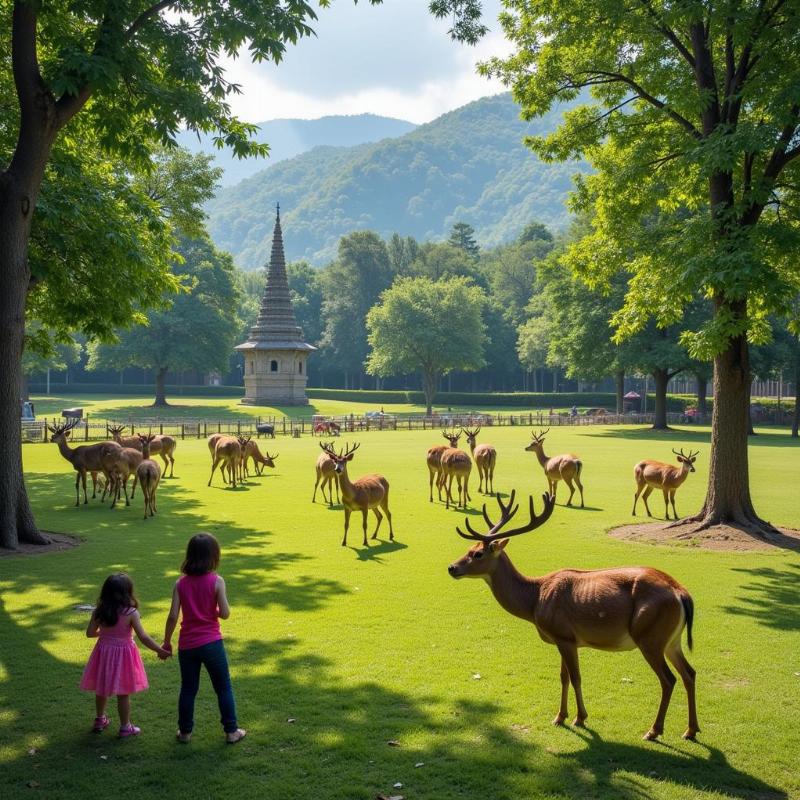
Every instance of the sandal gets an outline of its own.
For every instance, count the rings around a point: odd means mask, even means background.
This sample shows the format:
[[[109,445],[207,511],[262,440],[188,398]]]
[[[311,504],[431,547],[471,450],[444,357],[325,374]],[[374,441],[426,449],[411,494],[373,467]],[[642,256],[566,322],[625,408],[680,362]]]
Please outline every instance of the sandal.
[[[110,723],[109,718],[104,714],[95,718],[92,730],[95,733],[100,733],[108,727]]]
[[[238,728],[234,731],[226,734],[226,744],[234,744],[244,739],[248,732],[244,729]]]
[[[120,727],[118,734],[119,738],[125,738],[133,736],[137,736],[141,733],[141,729],[134,725],[129,723],[127,726]]]
[[[192,732],[184,733],[179,730],[176,733],[176,740],[183,744],[188,744],[191,740]]]

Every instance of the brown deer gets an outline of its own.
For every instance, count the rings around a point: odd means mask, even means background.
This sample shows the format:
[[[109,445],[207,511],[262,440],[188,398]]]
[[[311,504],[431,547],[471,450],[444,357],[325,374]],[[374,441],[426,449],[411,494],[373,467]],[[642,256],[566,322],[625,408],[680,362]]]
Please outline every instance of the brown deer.
[[[429,473],[429,500],[433,503],[432,490],[435,481],[437,488],[439,501],[441,501],[441,491],[442,487],[440,483],[441,461],[441,457],[443,453],[449,447],[446,445],[438,445],[430,448],[427,452],[426,461]],[[450,448],[457,449],[461,432],[443,430],[442,435],[449,443]]]
[[[245,459],[245,453],[247,445],[251,440],[251,437],[237,436],[236,439],[240,446],[240,454],[237,466],[237,475],[240,483],[244,483],[249,475],[246,470]]]
[[[236,477],[241,461],[241,446],[235,437],[215,434],[209,438],[209,448],[213,450],[213,457],[211,473],[208,483],[210,487],[217,465],[222,465],[220,471],[223,477],[223,481],[231,484],[234,489],[236,485]],[[225,480],[227,471],[228,481]]]
[[[154,455],[159,454],[164,464],[164,478],[173,477],[174,473],[174,454],[177,444],[176,439],[169,435],[155,434],[151,446],[151,453]],[[141,451],[141,443],[137,434],[127,437],[122,436],[126,426],[109,426],[109,430],[114,440],[122,446],[135,449]],[[169,476],[165,475],[167,469],[171,470]]]
[[[316,479],[311,503],[315,502],[317,488],[321,481],[323,503],[325,500],[325,487],[328,486],[328,503],[329,507],[333,507],[332,494],[333,491],[332,486],[336,487],[337,497],[337,506],[340,502],[338,477],[335,468],[335,461],[327,452],[323,452],[318,456],[315,467],[316,473]]]
[[[59,451],[64,458],[71,463],[77,474],[75,483],[76,497],[76,506],[80,505],[80,486],[82,485],[84,497],[84,504],[88,504],[86,484],[87,472],[92,472],[96,491],[94,475],[102,471],[107,487],[110,482],[110,476],[103,464],[104,459],[111,451],[118,451],[122,449],[118,443],[109,441],[70,448],[67,440],[72,429],[78,424],[78,420],[72,420],[60,425],[47,426],[51,434],[51,441],[58,445]]]
[[[584,505],[583,487],[580,478],[583,465],[581,460],[573,454],[566,454],[550,457],[546,456],[543,449],[544,439],[550,428],[537,434],[531,431],[532,441],[524,450],[535,452],[539,462],[543,468],[548,482],[548,491],[555,498],[557,490],[557,485],[560,480],[564,480],[570,490],[570,495],[566,505],[570,507],[575,491],[573,480],[580,492],[582,509]]]
[[[479,479],[479,492],[483,492],[485,483],[485,493],[494,494],[493,481],[493,477],[497,456],[496,449],[491,445],[486,443],[477,445],[477,435],[481,430],[480,426],[473,431],[468,429],[464,429],[473,459],[478,469]]]
[[[363,523],[363,545],[367,547],[367,521],[368,511],[372,509],[377,519],[377,524],[371,539],[376,539],[383,517],[378,507],[382,509],[388,520],[390,531],[390,540],[394,539],[391,513],[388,506],[389,483],[383,476],[375,474],[366,475],[351,483],[347,471],[347,465],[360,445],[345,446],[345,450],[337,454],[331,445],[320,443],[321,449],[333,459],[335,471],[339,478],[345,515],[344,535],[341,546],[346,546],[350,517],[352,511],[361,511]]]
[[[677,521],[678,517],[674,500],[675,492],[682,484],[690,472],[696,472],[694,465],[699,451],[684,454],[683,449],[679,452],[673,448],[672,452],[676,454],[680,466],[671,465],[666,463],[650,460],[644,460],[634,466],[634,475],[637,486],[634,501],[632,515],[636,516],[636,507],[638,499],[641,493],[648,516],[652,516],[648,503],[648,498],[654,489],[661,489],[664,497],[666,519],[670,519],[669,510],[670,502]]]
[[[139,436],[142,447],[142,453],[143,459],[136,469],[136,476],[141,487],[144,500],[144,518],[151,517],[157,512],[156,501],[156,493],[161,477],[161,469],[157,463],[150,458],[150,446],[155,437],[151,434]]]
[[[444,485],[446,492],[446,509],[453,501],[451,489],[455,478],[458,489],[458,500],[455,508],[462,506],[466,509],[467,501],[471,499],[468,490],[468,486],[472,465],[471,459],[464,451],[451,447],[447,447],[440,457],[440,471],[437,485],[439,489]]]
[[[103,459],[107,471],[111,477],[111,482],[102,493],[105,500],[106,492],[110,491],[112,498],[111,508],[114,509],[124,490],[126,507],[130,505],[130,501],[134,498],[135,490],[138,478],[136,471],[143,458],[143,453],[138,449],[126,447],[122,447],[120,451],[112,451]],[[132,474],[134,479],[130,499],[127,492],[127,483]]]
[[[248,437],[243,447],[243,457],[244,471],[246,476],[250,475],[248,465],[251,458],[257,475],[261,475],[264,467],[275,468],[275,462],[279,454],[271,455],[265,450],[265,455],[261,453],[257,442]]]
[[[665,655],[680,674],[687,692],[689,719],[684,738],[694,739],[699,730],[695,700],[695,672],[681,651],[681,633],[686,626],[688,646],[692,647],[693,600],[685,588],[665,572],[645,567],[629,567],[593,570],[564,569],[539,577],[527,577],[518,572],[504,551],[509,538],[539,528],[551,515],[556,502],[552,495],[544,495],[544,511],[537,517],[530,497],[530,521],[524,526],[508,531],[501,530],[517,512],[512,491],[507,506],[497,497],[501,512],[500,520],[494,524],[489,518],[484,504],[483,514],[490,531],[485,534],[477,533],[466,520],[467,534],[457,527],[459,536],[477,542],[463,557],[449,566],[448,571],[453,578],[480,577],[488,583],[495,598],[506,611],[534,624],[541,639],[557,647],[561,656],[561,704],[553,724],[562,725],[567,717],[567,702],[570,681],[575,694],[578,713],[572,725],[583,727],[588,715],[583,701],[578,656],[579,646],[614,652],[638,648],[659,679],[661,686],[661,700],[654,723],[644,738],[651,741],[663,733],[665,717],[676,680],[665,660]]]

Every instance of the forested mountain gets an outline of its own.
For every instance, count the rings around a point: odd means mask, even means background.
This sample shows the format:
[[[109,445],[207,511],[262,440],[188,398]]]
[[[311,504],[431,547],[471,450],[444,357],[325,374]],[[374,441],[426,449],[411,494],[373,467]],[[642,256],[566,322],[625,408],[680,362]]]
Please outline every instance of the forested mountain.
[[[370,229],[387,238],[394,232],[422,240],[443,239],[457,220],[473,225],[479,245],[492,246],[514,239],[528,222],[535,219],[554,229],[563,228],[568,218],[564,200],[571,187],[571,177],[583,164],[543,164],[523,144],[523,136],[554,130],[562,111],[556,111],[529,123],[519,120],[519,110],[508,94],[482,99],[449,113],[398,138],[348,148],[322,147],[275,165],[238,184],[222,190],[208,206],[210,232],[217,246],[232,253],[237,263],[248,270],[262,266],[268,259],[276,201],[281,203],[287,257],[321,265],[335,256],[339,238],[357,229]]]
[[[223,175],[220,182],[222,186],[230,186],[281,161],[297,156],[319,146],[349,147],[402,135],[416,128],[412,122],[369,114],[345,116],[329,116],[311,120],[297,119],[279,119],[258,123],[259,131],[254,139],[261,143],[267,143],[271,149],[268,159],[236,159],[228,149],[218,150],[208,136],[202,137],[186,132],[177,137],[179,144],[193,152],[203,152],[215,155],[215,165],[223,169]]]

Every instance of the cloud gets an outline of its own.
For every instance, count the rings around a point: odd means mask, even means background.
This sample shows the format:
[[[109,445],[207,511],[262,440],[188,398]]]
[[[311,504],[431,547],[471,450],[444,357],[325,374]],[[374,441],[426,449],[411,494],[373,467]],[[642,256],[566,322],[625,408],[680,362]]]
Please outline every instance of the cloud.
[[[422,123],[475,99],[502,91],[504,87],[475,74],[477,62],[491,55],[508,53],[509,48],[499,32],[493,31],[476,49],[452,42],[447,35],[448,22],[433,19],[428,10],[428,0],[389,0],[377,7],[337,0],[330,9],[323,9],[315,26],[316,35],[289,49],[281,64],[252,64],[246,53],[225,62],[229,80],[241,85],[243,93],[230,99],[235,114],[250,122],[289,117],[312,118],[334,114],[374,113]],[[490,26],[495,19],[500,0],[489,0],[485,5]]]

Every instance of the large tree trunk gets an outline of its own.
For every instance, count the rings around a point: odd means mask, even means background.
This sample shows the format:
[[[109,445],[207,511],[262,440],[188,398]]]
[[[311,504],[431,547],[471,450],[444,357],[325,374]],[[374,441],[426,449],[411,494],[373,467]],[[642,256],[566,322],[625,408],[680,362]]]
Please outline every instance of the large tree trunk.
[[[800,427],[800,353],[795,356],[794,378],[795,388],[795,402],[792,422],[791,435],[793,438],[797,438]]]
[[[717,524],[731,524],[743,528],[752,534],[768,538],[777,531],[769,524],[760,519],[755,512],[750,495],[748,457],[748,433],[751,378],[748,345],[744,335],[731,340],[727,349],[715,357],[713,383],[714,396],[709,474],[706,499],[700,512],[688,520],[700,523],[698,531]]]
[[[165,386],[167,371],[166,367],[157,368],[156,374],[155,387],[155,400],[152,407],[167,407],[168,405],[165,392]]]
[[[702,415],[706,415],[708,406],[707,399],[707,379],[705,374],[700,374],[696,374],[697,390],[697,404],[698,412]]]
[[[667,386],[670,376],[668,370],[664,369],[654,369],[653,374],[655,386],[655,408],[653,429],[660,430],[668,430],[667,417]]]
[[[426,413],[428,417],[432,416],[432,405],[436,395],[438,386],[439,378],[438,374],[434,371],[424,371],[422,377],[422,383],[426,406]]]
[[[624,411],[624,388],[625,370],[619,370],[615,373],[616,393],[616,414],[621,415]]]

